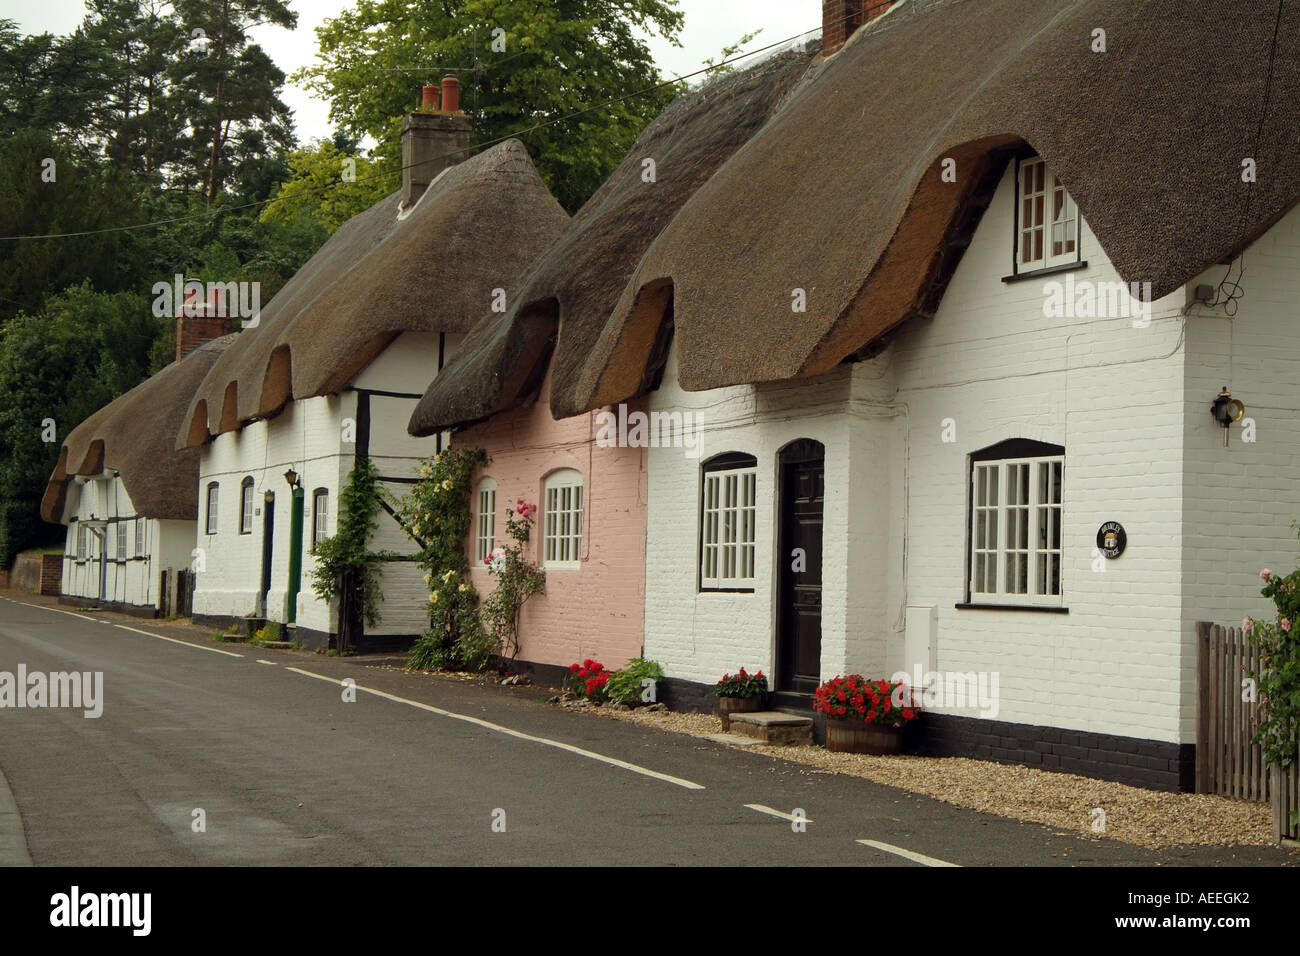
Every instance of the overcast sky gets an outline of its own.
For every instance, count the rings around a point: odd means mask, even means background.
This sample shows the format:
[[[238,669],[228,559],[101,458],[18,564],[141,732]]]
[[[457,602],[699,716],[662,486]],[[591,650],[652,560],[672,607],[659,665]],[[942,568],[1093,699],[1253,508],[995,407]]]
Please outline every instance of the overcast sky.
[[[697,71],[706,57],[718,58],[722,48],[738,40],[744,34],[763,28],[761,34],[744,49],[751,50],[809,30],[820,30],[822,0],[678,0],[686,19],[679,49],[654,36],[649,44],[661,70],[673,76]],[[315,26],[351,5],[353,0],[290,0],[289,6],[298,13],[298,26],[293,32],[270,26],[255,29],[254,36],[286,75],[316,59]],[[0,0],[0,17],[16,20],[23,33],[69,33],[82,21],[85,9],[84,0]],[[296,130],[300,140],[327,137],[331,131],[326,102],[309,95],[305,89],[287,83],[282,98],[294,110]]]

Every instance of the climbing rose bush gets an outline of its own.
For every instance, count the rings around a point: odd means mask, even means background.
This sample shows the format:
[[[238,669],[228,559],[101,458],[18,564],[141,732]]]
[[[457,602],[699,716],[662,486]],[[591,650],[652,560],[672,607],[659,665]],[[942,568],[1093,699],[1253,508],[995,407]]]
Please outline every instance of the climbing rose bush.
[[[1261,745],[1264,757],[1268,762],[1285,768],[1298,759],[1297,738],[1300,733],[1300,625],[1300,568],[1283,577],[1266,568],[1259,573],[1264,585],[1260,593],[1273,601],[1275,608],[1274,620],[1256,620],[1246,617],[1242,623],[1243,633],[1260,648],[1260,673],[1250,675],[1257,681],[1259,724],[1253,740]],[[1300,528],[1294,521],[1293,528]]]

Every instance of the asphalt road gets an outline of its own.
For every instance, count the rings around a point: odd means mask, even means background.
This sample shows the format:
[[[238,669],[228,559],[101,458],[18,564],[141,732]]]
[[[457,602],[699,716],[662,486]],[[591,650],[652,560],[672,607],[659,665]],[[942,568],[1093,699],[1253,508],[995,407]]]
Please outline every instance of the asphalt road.
[[[79,614],[0,598],[0,672],[103,672],[103,716],[87,719],[79,709],[0,709],[0,863],[48,865],[668,865],[1276,865],[1294,861],[1286,851],[1273,848],[1203,848],[1156,852],[969,811],[856,778],[827,774],[768,756],[549,707],[538,689],[486,687],[308,654],[173,637],[187,630],[105,614]],[[355,701],[344,700],[343,678],[357,683]],[[788,816],[798,809],[808,821],[799,833]]]

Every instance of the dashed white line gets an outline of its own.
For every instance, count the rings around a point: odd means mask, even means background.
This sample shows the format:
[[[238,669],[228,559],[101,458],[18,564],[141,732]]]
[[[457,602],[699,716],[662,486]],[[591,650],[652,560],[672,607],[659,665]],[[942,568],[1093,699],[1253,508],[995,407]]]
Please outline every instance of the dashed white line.
[[[857,843],[872,847],[887,853],[896,855],[930,867],[956,867],[960,869],[960,865],[925,855],[886,843],[864,839],[858,839]]]
[[[154,633],[141,630],[124,625],[114,625],[115,627],[161,640],[204,651],[240,658],[245,657],[242,654],[204,646]]]
[[[802,816],[798,816],[771,808],[764,805],[754,804],[746,804],[745,807],[756,811],[792,822],[811,823],[815,821]]]
[[[704,786],[685,779],[669,775],[559,741],[524,733],[478,718],[461,714],[357,684],[355,689],[392,701],[406,704],[438,715],[463,721],[516,738],[549,746],[692,790],[704,790]],[[343,687],[342,680],[292,667],[285,667],[289,671]]]
[[[277,666],[275,662],[263,659],[256,659],[256,663],[263,664],[273,666]]]

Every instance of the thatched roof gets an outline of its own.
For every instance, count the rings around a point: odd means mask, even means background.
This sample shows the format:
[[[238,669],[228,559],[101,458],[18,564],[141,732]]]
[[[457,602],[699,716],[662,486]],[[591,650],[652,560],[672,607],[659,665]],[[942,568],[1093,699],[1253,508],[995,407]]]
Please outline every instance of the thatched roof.
[[[448,169],[435,180],[403,219],[398,218],[399,193],[393,194],[346,222],[263,308],[258,325],[241,333],[238,341],[210,372],[194,398],[177,440],[180,447],[200,445],[216,434],[236,429],[254,418],[272,415],[291,400],[338,392],[401,333],[419,331],[467,332],[491,308],[494,288],[508,288],[529,263],[562,232],[569,218],[543,184],[522,144],[511,139]]]
[[[1300,4],[1283,8],[1267,95],[1278,0],[907,0],[863,28],[688,202],[645,254],[597,342],[584,342],[585,368],[557,359],[558,415],[572,414],[630,397],[656,358],[649,333],[667,314],[674,323],[682,386],[693,390],[819,373],[861,350],[913,314],[929,311],[983,212],[976,201],[1016,148],[1033,147],[1056,170],[1123,280],[1150,282],[1157,298],[1244,248],[1294,205],[1300,190]],[[807,290],[807,313],[792,313],[791,296],[795,287]],[[940,180],[943,158],[957,159],[957,183]],[[1242,159],[1257,161],[1258,182],[1242,183]],[[1105,29],[1106,52],[1093,52],[1093,30]]]
[[[237,340],[237,334],[229,334],[199,345],[180,362],[172,364],[88,417],[66,436],[40,505],[41,518],[54,524],[62,521],[68,483],[77,475],[90,476],[117,471],[137,512],[153,519],[197,519],[199,468],[198,449],[175,450],[175,436],[197,387],[221,355]]]
[[[544,254],[510,299],[512,306],[507,313],[489,316],[471,334],[435,380],[412,416],[409,430],[417,436],[487,417],[522,401],[538,385],[555,348],[551,405],[558,415],[574,414],[583,367],[599,358],[591,353],[642,255],[689,197],[768,120],[792,85],[805,73],[816,51],[815,43],[807,53],[786,52],[750,69],[729,74],[679,99],[645,129],[621,165],[576,215],[567,233]],[[651,348],[660,335],[658,326],[647,333]],[[644,162],[653,159],[653,182]]]

